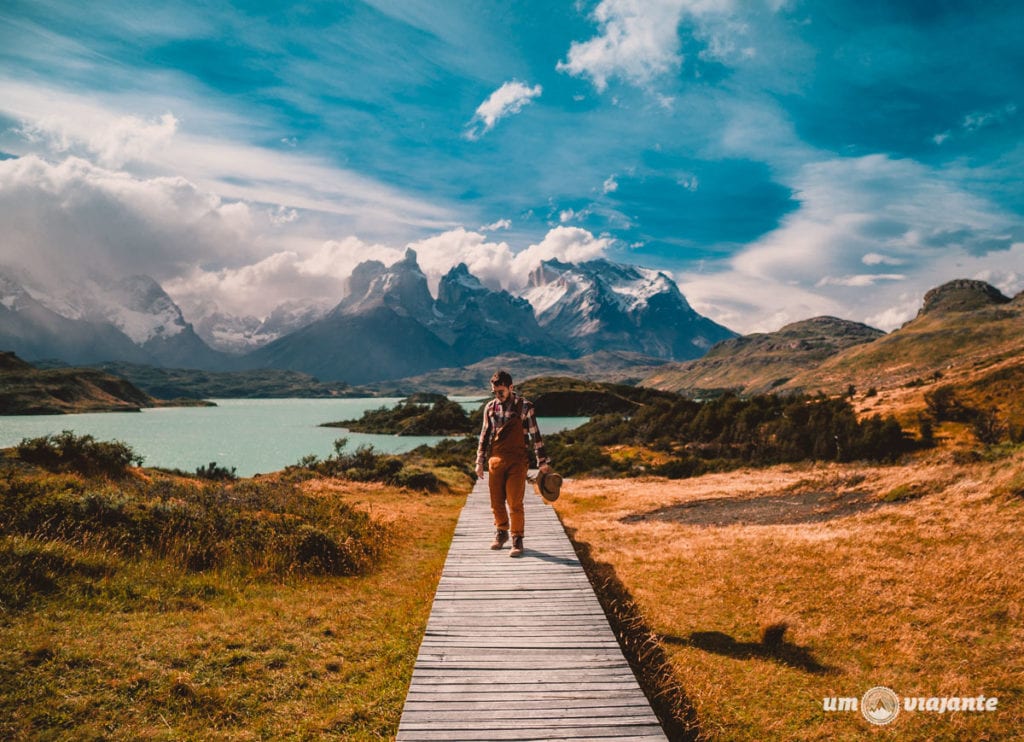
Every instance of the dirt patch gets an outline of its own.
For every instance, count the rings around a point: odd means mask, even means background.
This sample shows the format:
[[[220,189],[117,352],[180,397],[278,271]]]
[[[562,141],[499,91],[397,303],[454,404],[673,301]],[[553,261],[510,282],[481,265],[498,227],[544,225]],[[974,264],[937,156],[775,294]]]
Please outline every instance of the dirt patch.
[[[705,526],[758,525],[782,525],[826,522],[838,518],[889,506],[891,503],[881,502],[870,492],[858,490],[839,492],[802,492],[790,494],[753,497],[735,497],[705,498],[658,508],[647,512],[630,515],[620,519],[625,523],[656,521]]]

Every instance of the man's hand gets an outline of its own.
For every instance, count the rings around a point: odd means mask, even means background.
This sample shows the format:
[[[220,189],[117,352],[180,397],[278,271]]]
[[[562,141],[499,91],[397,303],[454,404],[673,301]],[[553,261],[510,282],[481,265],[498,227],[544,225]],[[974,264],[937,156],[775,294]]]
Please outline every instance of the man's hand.
[[[539,467],[539,473],[543,474],[547,474],[551,471],[551,467],[547,464],[545,464]]]
[[[478,479],[482,479],[484,475],[484,468],[482,464],[478,463],[476,467],[476,474]]]

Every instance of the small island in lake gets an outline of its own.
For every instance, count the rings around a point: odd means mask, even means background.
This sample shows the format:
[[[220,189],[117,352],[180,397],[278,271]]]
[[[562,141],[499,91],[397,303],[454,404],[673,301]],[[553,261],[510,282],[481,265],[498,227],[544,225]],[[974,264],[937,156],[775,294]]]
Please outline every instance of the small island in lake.
[[[392,408],[384,407],[366,411],[360,419],[326,423],[321,426],[344,428],[354,432],[408,436],[444,436],[467,435],[479,430],[480,424],[479,412],[470,415],[461,404],[452,401],[442,394],[421,394],[410,395]]]

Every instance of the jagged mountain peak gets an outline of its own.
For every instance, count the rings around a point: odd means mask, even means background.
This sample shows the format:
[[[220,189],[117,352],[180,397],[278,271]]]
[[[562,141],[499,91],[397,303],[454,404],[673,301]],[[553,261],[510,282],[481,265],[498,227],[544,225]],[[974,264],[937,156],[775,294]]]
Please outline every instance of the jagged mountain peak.
[[[672,279],[665,272],[599,259],[573,264],[555,260],[543,261],[530,275],[528,285],[523,295],[534,307],[540,325],[569,344],[577,354],[601,350],[626,350],[640,352],[661,358],[681,360],[700,356],[717,341],[736,336],[733,332],[696,313],[690,306]]]
[[[426,316],[431,312],[433,300],[428,287],[426,277],[418,265],[416,252],[409,247],[402,259],[388,266],[377,260],[365,261],[356,266],[349,280],[349,294],[334,308],[333,313],[346,314],[358,314],[386,306],[402,316]]]
[[[957,312],[968,311],[988,306],[1006,304],[1012,301],[995,287],[983,281],[968,279],[955,279],[928,291],[925,295],[922,307],[917,316],[919,317],[940,312]]]
[[[136,343],[141,345],[158,338],[169,338],[186,331],[188,327],[180,309],[155,279],[146,275],[133,275],[97,284],[98,290],[85,298],[81,313],[86,319],[109,322],[126,334]]]

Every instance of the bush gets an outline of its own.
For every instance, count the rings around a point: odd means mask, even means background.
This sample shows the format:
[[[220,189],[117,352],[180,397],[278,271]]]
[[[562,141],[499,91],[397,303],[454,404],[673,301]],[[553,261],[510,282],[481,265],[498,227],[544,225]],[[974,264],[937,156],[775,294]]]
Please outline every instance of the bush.
[[[235,466],[228,469],[228,467],[218,466],[216,462],[211,462],[207,465],[198,467],[195,472],[195,475],[200,478],[216,481],[233,481],[237,479],[236,470]]]
[[[924,395],[928,413],[938,422],[948,421],[955,422],[966,422],[970,420],[974,412],[970,407],[962,402],[957,396],[956,390],[951,386],[946,385],[935,389]]]
[[[679,479],[692,477],[701,475],[707,470],[706,466],[701,460],[691,457],[684,457],[671,460],[652,469],[652,473],[657,475],[666,477],[670,479]]]
[[[124,477],[132,465],[141,465],[143,458],[135,453],[128,445],[118,441],[108,442],[98,442],[90,435],[77,436],[71,431],[64,430],[60,433],[32,439],[23,439],[16,448],[17,455],[22,460],[52,471],[73,471],[89,476]]]
[[[348,479],[353,481],[378,482],[424,491],[435,492],[442,488],[441,480],[434,474],[409,467],[403,457],[377,453],[371,445],[359,445],[352,454],[345,451],[348,442],[346,438],[339,438],[334,443],[335,453],[322,461],[314,456],[303,457],[291,470],[302,468],[321,475]],[[460,469],[466,466],[464,459],[460,465]],[[421,446],[416,451],[428,450]]]
[[[1008,436],[1009,431],[1008,426],[1003,423],[994,409],[976,411],[971,422],[971,431],[980,444],[990,446],[995,445]]]

